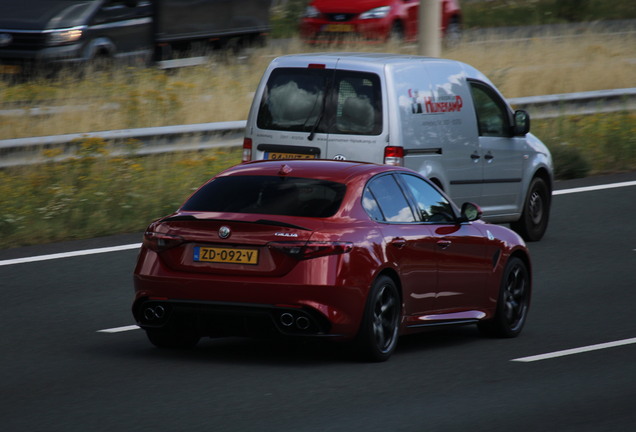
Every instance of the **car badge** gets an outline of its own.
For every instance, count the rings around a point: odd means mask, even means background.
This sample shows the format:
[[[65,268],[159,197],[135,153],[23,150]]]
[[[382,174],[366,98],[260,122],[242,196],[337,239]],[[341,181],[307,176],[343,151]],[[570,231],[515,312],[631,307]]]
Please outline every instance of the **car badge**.
[[[230,228],[226,226],[222,226],[219,230],[218,234],[220,238],[225,239],[226,239],[230,236],[231,232]]]
[[[289,233],[281,232],[277,232],[273,234],[275,235],[273,236],[284,237],[290,237],[294,238],[298,237],[298,234],[296,233]]]
[[[335,156],[334,155],[334,160],[339,160],[343,161],[346,160],[346,156],[342,155],[343,154],[339,154]]]
[[[291,173],[293,170],[289,165],[285,164],[281,165],[281,166],[278,174],[282,176],[282,175],[286,175]]]
[[[5,47],[10,45],[13,40],[13,38],[11,34],[4,33],[0,33],[0,47]]]
[[[344,21],[346,19],[346,15],[342,14],[337,14],[339,15],[334,15],[334,20],[337,21]]]

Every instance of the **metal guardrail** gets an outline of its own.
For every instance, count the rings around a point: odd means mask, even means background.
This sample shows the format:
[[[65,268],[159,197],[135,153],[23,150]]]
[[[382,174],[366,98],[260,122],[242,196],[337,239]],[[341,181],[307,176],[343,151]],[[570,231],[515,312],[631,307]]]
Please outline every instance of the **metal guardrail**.
[[[85,138],[100,138],[109,143],[110,156],[130,154],[130,141],[134,140],[140,147],[133,154],[141,155],[185,151],[195,151],[218,147],[233,147],[241,145],[246,121],[238,121],[170,126],[61,135],[0,140],[0,168],[62,160],[73,157]],[[533,118],[546,118],[569,115],[619,111],[636,109],[636,88],[621,89],[539,96],[507,99],[513,107],[528,110]],[[53,158],[44,156],[45,150],[58,150],[58,155]]]
[[[509,103],[516,108],[529,110],[532,118],[540,119],[556,117],[566,115],[590,114],[621,111],[626,110],[630,111],[636,109],[636,88],[626,88],[622,89],[617,89],[572,93],[559,94],[508,99]]]
[[[144,155],[182,151],[195,151],[218,147],[231,147],[241,145],[245,127],[246,121],[222,122],[134,129],[115,130],[108,131],[0,140],[0,168],[63,160],[74,157],[76,152],[80,147],[82,141],[88,138],[99,138],[109,143],[109,155],[114,156],[130,154],[131,141],[140,146],[133,153],[139,155]],[[53,158],[45,156],[45,150],[59,150],[57,155]]]

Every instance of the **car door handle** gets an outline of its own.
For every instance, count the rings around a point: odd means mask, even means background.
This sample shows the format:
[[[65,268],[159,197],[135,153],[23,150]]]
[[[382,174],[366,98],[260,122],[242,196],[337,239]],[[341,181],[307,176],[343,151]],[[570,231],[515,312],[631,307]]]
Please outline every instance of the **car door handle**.
[[[436,244],[437,244],[437,246],[444,250],[448,248],[451,244],[452,242],[449,240],[438,240]]]
[[[404,247],[406,244],[406,240],[402,238],[396,238],[391,241],[391,245],[392,245],[400,249]]]
[[[489,153],[485,155],[485,159],[488,161],[492,160],[493,158],[494,160],[494,156],[490,153]]]
[[[478,154],[476,153],[472,153],[470,157],[475,161],[479,160],[482,157]]]

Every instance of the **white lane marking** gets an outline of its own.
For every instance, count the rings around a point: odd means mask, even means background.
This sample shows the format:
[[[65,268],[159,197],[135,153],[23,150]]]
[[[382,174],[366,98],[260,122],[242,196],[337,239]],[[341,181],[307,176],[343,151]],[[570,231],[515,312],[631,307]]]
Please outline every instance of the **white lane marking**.
[[[137,244],[132,244],[101,248],[83,250],[61,253],[28,257],[0,261],[0,266],[4,266],[17,264],[28,263],[57,259],[80,256],[113,252],[135,249],[141,248],[141,243],[135,243]]]
[[[575,188],[553,191],[553,195],[559,195],[575,193],[593,191],[615,188],[632,186],[636,186],[636,181],[628,181],[630,182],[625,182],[609,184]]]
[[[577,348],[559,351],[538,355],[514,359],[510,361],[523,362],[531,362],[560,357],[577,354],[621,346],[631,344],[636,344],[636,338],[626,339],[612,342],[604,343]]]
[[[140,329],[140,327],[136,325],[128,325],[130,326],[125,326],[121,327],[113,328],[99,330],[96,332],[109,333],[116,333]]]

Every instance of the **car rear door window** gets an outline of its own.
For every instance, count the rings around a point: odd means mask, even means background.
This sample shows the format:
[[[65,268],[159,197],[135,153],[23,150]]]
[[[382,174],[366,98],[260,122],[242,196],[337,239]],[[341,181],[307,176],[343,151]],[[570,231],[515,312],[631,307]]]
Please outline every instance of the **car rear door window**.
[[[449,201],[431,185],[423,179],[412,175],[402,174],[399,177],[404,183],[408,191],[416,204],[421,221],[435,223],[449,223],[455,220],[453,208]]]
[[[363,206],[372,219],[390,222],[415,222],[416,219],[410,206],[400,187],[397,183],[393,175],[383,175],[370,181],[365,190],[363,197]]]

